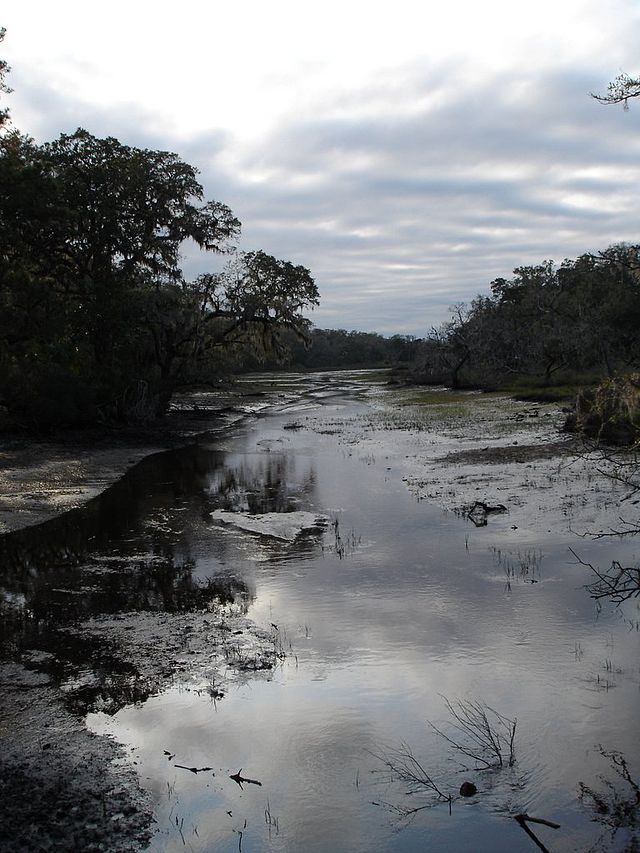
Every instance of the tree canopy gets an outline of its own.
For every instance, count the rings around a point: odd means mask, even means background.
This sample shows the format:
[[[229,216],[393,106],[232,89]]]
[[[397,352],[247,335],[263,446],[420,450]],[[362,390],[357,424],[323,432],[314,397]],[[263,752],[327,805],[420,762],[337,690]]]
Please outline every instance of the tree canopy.
[[[10,69],[6,61],[0,58],[0,94],[8,94],[12,91],[6,82],[6,76]],[[9,115],[9,111],[7,107],[0,109],[0,128],[7,123]],[[0,28],[0,44],[4,39],[6,32],[6,28]]]
[[[625,110],[628,110],[628,100],[640,97],[640,78],[635,78],[625,73],[621,73],[613,81],[608,84],[607,93],[603,95],[592,93],[593,98],[603,104],[623,104]]]
[[[550,261],[516,268],[511,279],[499,278],[490,283],[491,295],[479,295],[468,305],[456,306],[450,319],[440,327],[432,330],[421,347],[416,373],[428,381],[442,381],[454,386],[465,385],[496,387],[524,378],[548,384],[558,377],[568,378],[590,374],[595,378],[638,368],[640,364],[640,245],[618,244],[596,254],[586,254],[557,266]]]
[[[226,205],[206,199],[196,170],[173,153],[130,147],[111,137],[102,140],[80,129],[41,146],[14,130],[0,137],[0,372],[2,400],[12,413],[39,424],[131,418],[164,413],[174,391],[182,382],[215,378],[222,351],[250,350],[256,357],[276,351],[282,329],[305,337],[309,325],[302,312],[318,304],[318,290],[308,270],[259,251],[238,254],[234,246],[241,224]],[[186,281],[180,266],[180,251],[186,240],[210,253],[231,255],[225,270]]]

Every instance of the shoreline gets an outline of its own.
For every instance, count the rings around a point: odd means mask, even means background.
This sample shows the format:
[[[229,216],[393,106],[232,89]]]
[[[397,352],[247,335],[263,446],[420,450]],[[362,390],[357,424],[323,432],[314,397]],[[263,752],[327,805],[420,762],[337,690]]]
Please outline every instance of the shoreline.
[[[13,435],[0,438],[0,536],[45,522],[84,505],[116,483],[131,469],[151,455],[178,448],[221,434],[226,429],[237,425],[252,413],[251,403],[263,398],[264,392],[248,393],[236,390],[207,395],[206,406],[178,409],[167,415],[161,422],[145,427],[91,429],[86,431],[75,430],[50,436]]]
[[[137,609],[44,625],[59,641],[53,646],[35,636],[21,648],[19,638],[0,668],[0,739],[3,745],[1,790],[10,819],[0,834],[12,849],[136,850],[147,842],[153,829],[153,807],[126,749],[103,735],[93,734],[85,724],[86,710],[100,697],[104,672],[111,680],[104,694],[112,700],[105,713],[160,692],[172,684],[209,693],[214,701],[222,697],[233,680],[271,676],[283,652],[276,625],[269,632],[247,619],[241,595],[232,602],[183,611]],[[448,396],[436,391],[429,405],[412,403],[412,393],[378,387],[372,393],[366,417],[346,418],[343,431],[337,411],[336,439],[362,458],[394,452],[388,463],[416,500],[428,500],[453,513],[478,500],[508,506],[508,513],[491,518],[488,527],[514,549],[553,526],[574,522],[584,517],[583,508],[605,518],[594,478],[589,481],[589,505],[566,504],[588,469],[588,460],[573,465],[574,439],[559,435],[559,410],[551,404],[530,406],[496,395],[459,394]],[[60,517],[69,509],[81,507],[118,482],[127,471],[152,454],[198,442],[201,437],[219,436],[252,415],[269,414],[274,402],[284,402],[278,388],[260,396],[260,405],[200,409],[192,415],[178,412],[161,440],[145,443],[143,435],[125,437],[102,433],[99,446],[67,436],[64,441],[0,448],[14,468],[5,466],[0,483],[0,513],[7,513],[7,483],[19,505],[15,530]],[[312,410],[297,416],[300,429],[326,431],[326,416],[316,422]],[[569,465],[570,482],[560,482],[559,466]],[[242,396],[243,403],[257,399],[256,393]],[[14,487],[25,472],[22,491]],[[105,563],[101,572],[119,571]]]

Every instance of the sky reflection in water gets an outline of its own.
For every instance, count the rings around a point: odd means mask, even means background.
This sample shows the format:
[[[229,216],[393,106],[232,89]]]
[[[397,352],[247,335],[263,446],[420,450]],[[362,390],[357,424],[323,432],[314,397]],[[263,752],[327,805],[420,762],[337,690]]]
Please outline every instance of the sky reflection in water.
[[[599,617],[582,586],[585,572],[567,552],[572,536],[548,536],[519,550],[508,533],[508,518],[496,517],[483,529],[425,502],[415,502],[393,470],[394,435],[385,433],[377,460],[359,455],[357,444],[347,442],[335,421],[356,416],[364,404],[348,402],[315,412],[315,429],[285,430],[291,413],[246,425],[222,454],[213,445],[167,455],[149,463],[148,482],[129,498],[121,524],[115,512],[109,529],[96,522],[92,553],[124,558],[152,552],[173,576],[181,565],[186,572],[181,599],[174,584],[156,581],[155,593],[115,576],[109,594],[113,609],[149,607],[189,609],[187,591],[213,575],[233,576],[246,592],[249,616],[259,624],[276,623],[292,649],[276,672],[237,685],[220,701],[179,685],[110,716],[90,714],[90,725],[99,731],[109,731],[134,748],[144,784],[151,787],[158,800],[158,831],[151,850],[239,850],[378,851],[412,850],[507,851],[527,849],[528,840],[507,813],[523,811],[562,823],[562,831],[540,831],[553,851],[587,849],[600,834],[577,799],[577,785],[608,769],[592,749],[597,743],[623,751],[638,768],[638,633],[608,608]],[[442,696],[481,699],[518,721],[517,764],[501,774],[461,774],[444,742],[429,729],[426,720],[447,723]],[[407,804],[401,787],[378,785],[376,754],[405,741],[447,789],[456,792],[462,780],[473,777],[481,793],[472,800],[424,811],[400,831],[395,817],[376,803]],[[211,524],[207,514],[215,508],[256,511],[316,510],[328,514],[332,523],[325,533],[293,545],[271,542]],[[610,561],[612,544],[579,542],[593,560]],[[240,787],[227,777],[239,769],[263,784]],[[214,767],[215,775],[178,770],[175,764]],[[616,547],[616,557],[633,548],[628,543]]]

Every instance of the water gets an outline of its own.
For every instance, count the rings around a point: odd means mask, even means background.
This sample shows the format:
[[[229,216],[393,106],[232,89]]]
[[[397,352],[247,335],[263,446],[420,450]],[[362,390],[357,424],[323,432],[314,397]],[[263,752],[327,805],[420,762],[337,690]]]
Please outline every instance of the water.
[[[612,838],[578,799],[580,781],[595,787],[599,773],[616,782],[621,795],[634,794],[596,747],[620,751],[640,776],[638,737],[638,637],[635,608],[597,610],[583,587],[586,572],[567,551],[577,538],[566,531],[515,544],[507,519],[495,517],[485,529],[410,495],[400,476],[401,443],[393,432],[379,432],[377,454],[362,451],[357,440],[370,405],[360,387],[326,376],[309,390],[302,407],[287,397],[277,413],[245,423],[231,437],[149,459],[99,501],[68,518],[4,540],[14,571],[6,587],[13,596],[24,596],[44,638],[72,605],[75,615],[150,609],[181,611],[198,608],[215,585],[243,598],[249,617],[262,625],[276,624],[288,654],[275,671],[233,683],[221,699],[178,679],[160,692],[139,695],[133,705],[121,697],[115,715],[95,711],[90,690],[85,697],[89,726],[129,745],[144,785],[154,792],[157,826],[151,850],[250,851],[514,851],[534,848],[511,816],[523,812],[562,824],[560,830],[533,827],[551,850],[624,849],[625,829]],[[499,771],[460,770],[461,757],[429,724],[452,734],[446,699],[480,701],[516,722],[516,765]],[[269,541],[209,522],[215,508],[253,511],[315,510],[329,516],[328,530],[291,544]],[[407,796],[407,786],[385,771],[385,762],[410,750],[445,793],[457,796],[450,812],[445,803],[405,814],[434,800],[429,791]],[[633,542],[580,542],[592,562],[634,555]],[[30,637],[34,620],[12,617],[5,607],[5,630],[12,636]],[[469,800],[457,798],[458,787],[469,778],[480,792]],[[118,569],[103,576],[96,569],[107,561]],[[261,785],[229,778],[237,772]],[[194,773],[174,765],[212,769]]]

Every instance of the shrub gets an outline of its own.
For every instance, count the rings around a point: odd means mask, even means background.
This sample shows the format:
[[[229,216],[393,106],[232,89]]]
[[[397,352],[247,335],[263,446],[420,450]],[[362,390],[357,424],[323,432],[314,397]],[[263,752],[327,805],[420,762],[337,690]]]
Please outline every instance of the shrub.
[[[565,425],[565,429],[582,433],[605,443],[626,445],[636,443],[640,438],[640,372],[610,379],[602,383],[594,389],[585,389],[579,392],[576,400],[575,411],[570,414]]]

